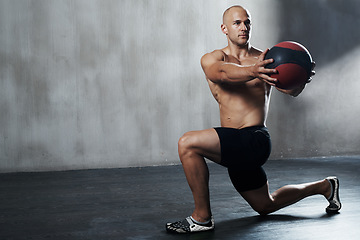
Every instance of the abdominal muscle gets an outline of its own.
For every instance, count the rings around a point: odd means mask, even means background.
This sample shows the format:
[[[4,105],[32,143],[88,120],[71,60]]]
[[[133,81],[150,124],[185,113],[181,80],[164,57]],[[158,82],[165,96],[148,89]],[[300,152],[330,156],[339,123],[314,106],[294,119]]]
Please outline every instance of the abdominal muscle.
[[[209,82],[210,88],[215,98],[219,104],[221,125],[223,127],[235,128],[239,129],[254,126],[264,126],[265,124],[268,108],[268,104],[270,97],[270,86],[257,79],[238,85],[220,85]]]
[[[224,127],[234,128],[239,129],[247,127],[256,126],[264,126],[265,124],[265,115],[264,111],[260,111],[257,109],[253,109],[249,111],[243,111],[241,115],[239,114],[234,114],[233,115],[231,111],[228,111],[223,109],[225,108],[220,106],[220,114],[221,126]]]

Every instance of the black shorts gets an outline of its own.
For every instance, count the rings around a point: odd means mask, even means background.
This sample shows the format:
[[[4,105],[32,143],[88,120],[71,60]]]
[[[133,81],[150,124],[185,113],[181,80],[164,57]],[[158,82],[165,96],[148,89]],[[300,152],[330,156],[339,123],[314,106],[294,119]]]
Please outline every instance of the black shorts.
[[[221,148],[221,165],[227,167],[231,181],[238,192],[242,192],[256,189],[265,185],[267,181],[266,173],[261,166],[267,161],[271,151],[271,142],[269,133],[266,127],[262,126],[255,126],[241,129],[227,128],[222,127],[214,128],[219,136]]]

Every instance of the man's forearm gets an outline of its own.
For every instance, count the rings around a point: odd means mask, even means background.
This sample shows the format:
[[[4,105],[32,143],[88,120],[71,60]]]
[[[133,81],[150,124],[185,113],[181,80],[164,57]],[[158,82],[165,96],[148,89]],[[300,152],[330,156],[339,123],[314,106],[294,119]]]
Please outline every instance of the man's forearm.
[[[237,64],[231,63],[224,63],[220,66],[220,70],[222,74],[222,77],[221,82],[233,84],[242,83],[252,80],[255,78],[253,72],[253,67],[252,65],[242,66]]]
[[[301,85],[301,86],[294,89],[288,90],[286,90],[278,88],[277,89],[282,92],[286,94],[290,95],[294,97],[296,97],[302,92],[305,87],[305,83],[304,85]]]

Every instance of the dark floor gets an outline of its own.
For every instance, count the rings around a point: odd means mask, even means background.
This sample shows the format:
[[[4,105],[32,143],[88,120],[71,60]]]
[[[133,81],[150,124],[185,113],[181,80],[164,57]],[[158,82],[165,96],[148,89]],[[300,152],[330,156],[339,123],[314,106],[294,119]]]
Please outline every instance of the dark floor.
[[[178,220],[191,214],[193,206],[192,196],[186,182],[181,166],[153,167],[139,168],[35,173],[22,173],[0,174],[0,239],[57,239],[61,240],[72,239],[132,239],[222,239],[343,239],[360,239],[360,183],[360,156],[342,157],[269,161],[265,166],[272,191],[286,184],[312,181],[331,175],[337,175],[340,180],[340,194],[343,205],[340,215],[327,215],[324,210],[328,202],[321,196],[311,197],[266,217],[260,217],[249,207],[233,188],[229,180],[225,169],[214,164],[209,164],[211,176],[210,185],[212,208],[216,223],[216,231],[185,235],[175,235],[167,234],[164,227],[166,222]]]

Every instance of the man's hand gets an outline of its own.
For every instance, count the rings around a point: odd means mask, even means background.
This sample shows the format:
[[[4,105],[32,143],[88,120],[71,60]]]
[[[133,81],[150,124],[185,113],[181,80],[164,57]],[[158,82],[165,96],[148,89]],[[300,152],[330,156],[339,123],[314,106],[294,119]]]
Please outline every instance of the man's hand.
[[[310,83],[312,80],[312,76],[316,75],[315,74],[315,70],[314,69],[316,65],[317,64],[313,61],[312,60],[312,65],[311,76],[309,78],[306,83]]]
[[[271,63],[275,60],[271,59],[264,60],[266,54],[269,50],[270,49],[266,49],[259,57],[257,63],[253,66],[252,70],[253,74],[254,77],[259,79],[267,83],[272,86],[275,86],[277,82],[277,79],[269,76],[271,74],[276,74],[278,70],[274,69],[269,69],[265,68],[266,65]]]

